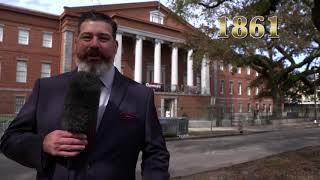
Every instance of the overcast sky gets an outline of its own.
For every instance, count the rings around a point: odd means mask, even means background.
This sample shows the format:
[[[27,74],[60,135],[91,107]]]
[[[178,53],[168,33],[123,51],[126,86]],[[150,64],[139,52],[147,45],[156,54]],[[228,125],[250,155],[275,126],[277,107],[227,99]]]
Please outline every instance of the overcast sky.
[[[52,14],[60,15],[63,11],[63,7],[66,6],[70,7],[77,6],[84,6],[109,4],[130,3],[135,2],[139,2],[156,1],[154,0],[0,0],[0,3],[12,5],[21,7],[40,11],[45,12]],[[167,0],[161,0],[162,5],[166,5]]]

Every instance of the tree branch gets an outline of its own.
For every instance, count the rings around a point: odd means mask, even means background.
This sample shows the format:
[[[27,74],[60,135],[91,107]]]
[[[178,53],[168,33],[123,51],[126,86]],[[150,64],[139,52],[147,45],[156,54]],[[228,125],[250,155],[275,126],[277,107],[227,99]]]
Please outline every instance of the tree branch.
[[[197,4],[200,5],[204,7],[204,8],[211,9],[215,8],[219,6],[225,2],[230,1],[232,0],[217,0],[216,3],[217,4],[210,3],[204,4],[206,3],[200,2]]]

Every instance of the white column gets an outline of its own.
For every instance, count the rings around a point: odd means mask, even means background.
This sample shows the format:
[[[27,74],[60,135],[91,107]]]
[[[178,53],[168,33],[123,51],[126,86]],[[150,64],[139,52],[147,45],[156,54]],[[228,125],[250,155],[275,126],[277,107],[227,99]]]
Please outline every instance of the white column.
[[[204,56],[202,60],[201,67],[201,94],[204,94],[209,95],[210,93],[210,84],[209,67],[208,60],[206,56]]]
[[[194,86],[193,79],[194,79],[193,74],[193,57],[192,59],[193,50],[188,50],[187,61],[187,86]]]
[[[134,76],[134,80],[137,82],[142,83],[142,59],[143,37],[139,36],[136,37],[135,55],[135,61]]]
[[[122,63],[121,65],[122,57],[122,33],[117,33],[116,35],[116,39],[118,43],[118,47],[117,52],[114,59],[114,65],[119,71],[120,72],[122,73],[122,67],[121,69]]]
[[[155,40],[154,57],[154,83],[161,83],[161,45],[162,41],[157,39]]]
[[[173,91],[173,92],[177,90],[178,82],[178,48],[174,46],[172,47],[171,62],[172,62],[171,65],[171,91]]]

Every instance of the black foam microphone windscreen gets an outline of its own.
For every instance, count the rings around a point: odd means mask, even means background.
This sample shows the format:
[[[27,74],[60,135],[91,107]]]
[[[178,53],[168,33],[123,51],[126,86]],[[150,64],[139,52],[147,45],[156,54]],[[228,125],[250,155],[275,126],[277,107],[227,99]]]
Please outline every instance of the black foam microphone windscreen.
[[[76,72],[76,73],[70,82],[68,90],[65,99],[64,105],[64,109],[62,113],[62,127],[63,129],[73,133],[87,133],[88,131],[89,124],[92,121],[96,121],[99,104],[100,93],[101,89],[101,83],[99,77],[92,73],[79,71],[81,72]]]

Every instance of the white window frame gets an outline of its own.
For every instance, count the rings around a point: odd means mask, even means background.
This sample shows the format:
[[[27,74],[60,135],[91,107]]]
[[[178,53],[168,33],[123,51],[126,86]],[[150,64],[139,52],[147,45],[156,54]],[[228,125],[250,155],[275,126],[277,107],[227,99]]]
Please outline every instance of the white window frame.
[[[228,66],[228,71],[231,72],[232,72],[233,67],[230,63]]]
[[[0,42],[3,42],[4,30],[4,25],[2,24],[0,24]]]
[[[251,105],[251,103],[248,103],[247,106],[248,109],[247,110],[248,113],[250,113],[252,108]]]
[[[53,40],[53,33],[51,32],[43,32],[42,39],[42,46],[46,48],[52,48]]]
[[[257,86],[255,89],[255,95],[257,96],[259,93],[259,88]]]
[[[268,105],[269,111],[269,113],[272,113],[272,105],[270,104]]]
[[[15,112],[16,114],[19,113],[19,112],[25,103],[26,99],[26,97],[24,96],[16,96],[15,101]]]
[[[160,24],[164,24],[164,19],[165,15],[158,10],[154,10],[156,11],[150,11],[150,22],[152,22]]]
[[[237,73],[240,74],[241,74],[241,67],[237,67]]]
[[[240,80],[238,83],[238,95],[242,95],[242,82]]]
[[[266,113],[267,112],[266,105],[267,104],[263,104],[263,112]]]
[[[233,95],[234,88],[234,84],[233,81],[229,81],[229,94],[232,95]]]
[[[250,81],[248,81],[247,84],[247,96],[251,96],[251,92]]]
[[[244,112],[243,111],[242,103],[238,103],[238,112],[240,113]]]
[[[220,71],[224,71],[224,65],[221,63],[219,63],[219,69]]]
[[[247,68],[247,75],[251,75],[251,69],[249,65]]]
[[[19,28],[18,35],[18,44],[23,45],[27,45],[29,44],[30,34],[30,29],[28,28]]]
[[[16,69],[16,82],[25,83],[27,82],[27,61],[25,60],[17,60]]]
[[[51,77],[51,64],[49,63],[42,63],[41,66],[41,78],[50,77]]]
[[[154,66],[153,64],[149,64],[147,65],[146,78],[146,82],[150,83],[154,83]],[[161,82],[164,86],[165,85],[166,75],[165,76],[166,69],[165,65],[162,65],[161,70]]]
[[[2,73],[2,62],[0,60],[0,81],[1,79],[2,75],[1,77]]]
[[[234,105],[235,104],[231,103],[230,108],[230,113],[233,113],[234,111]]]
[[[224,93],[225,86],[225,82],[226,81],[222,80],[220,82],[220,94],[223,95]]]

